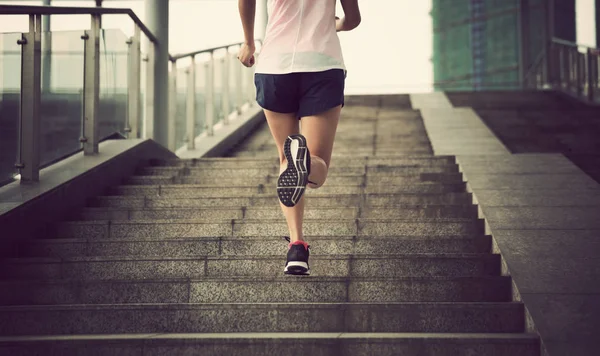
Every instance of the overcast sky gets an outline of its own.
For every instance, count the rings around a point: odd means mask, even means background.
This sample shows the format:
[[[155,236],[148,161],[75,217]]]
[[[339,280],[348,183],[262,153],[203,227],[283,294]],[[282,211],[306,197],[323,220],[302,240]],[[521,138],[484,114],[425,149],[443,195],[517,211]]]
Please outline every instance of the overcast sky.
[[[432,48],[432,33],[430,12],[431,2],[424,0],[359,0],[363,16],[362,24],[354,31],[340,34],[345,60],[349,71],[347,81],[348,92],[372,92],[431,91],[432,69],[430,60]],[[237,0],[172,0],[170,7],[170,53],[175,54],[242,40],[242,31],[237,8]],[[594,19],[594,0],[578,0],[578,41],[592,46],[595,42]],[[89,18],[82,16],[54,16],[52,22],[52,30],[79,30],[89,27]],[[23,16],[1,16],[0,32],[26,30],[27,19]],[[104,28],[119,28],[131,35],[131,22],[125,16],[106,16],[103,20]],[[105,6],[131,8],[144,20],[144,1],[133,1],[107,1]],[[53,6],[93,6],[94,1],[67,1],[53,0]],[[41,1],[0,1],[0,4],[40,5]],[[338,3],[338,13],[342,12]]]

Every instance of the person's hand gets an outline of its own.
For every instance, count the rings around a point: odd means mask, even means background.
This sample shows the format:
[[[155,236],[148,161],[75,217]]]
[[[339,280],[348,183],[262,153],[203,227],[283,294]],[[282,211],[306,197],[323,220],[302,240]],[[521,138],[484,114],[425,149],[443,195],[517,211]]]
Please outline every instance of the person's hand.
[[[254,55],[255,51],[255,47],[254,44],[250,44],[244,43],[241,47],[240,49],[237,57],[244,66],[248,67],[252,67],[255,63],[255,59]]]
[[[342,20],[337,16],[335,16],[336,24],[336,32],[338,32],[342,31]]]

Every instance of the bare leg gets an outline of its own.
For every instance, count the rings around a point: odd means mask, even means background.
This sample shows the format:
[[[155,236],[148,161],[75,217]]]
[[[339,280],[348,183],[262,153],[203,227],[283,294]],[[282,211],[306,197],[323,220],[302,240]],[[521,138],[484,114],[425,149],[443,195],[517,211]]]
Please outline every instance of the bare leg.
[[[323,185],[326,179],[330,163],[335,135],[341,111],[341,105],[320,114],[302,118],[302,134],[306,137],[308,147],[311,154],[311,173],[308,179],[316,184],[309,183],[309,187],[317,188]],[[264,110],[269,127],[278,149],[281,173],[286,168],[287,164],[283,149],[284,142],[288,136],[299,133],[299,125],[295,113],[280,113]],[[294,207],[287,207],[280,203],[283,212],[288,226],[291,243],[304,240],[302,229],[305,201],[304,195]]]
[[[341,110],[341,105],[317,115],[302,118],[301,127],[302,135],[305,136],[311,156],[311,173],[309,177],[310,181],[317,184],[308,183],[308,186],[312,188],[318,188],[324,184],[328,173],[328,169],[330,165],[334,141]]]
[[[283,148],[286,138],[291,135],[299,133],[299,122],[295,113],[279,113],[271,111],[265,109],[264,111],[269,127],[278,149],[280,166],[280,173],[287,167],[287,162],[283,152]],[[291,243],[299,240],[303,241],[302,227],[304,210],[304,195],[294,207],[287,207],[280,202],[281,207],[287,222]]]

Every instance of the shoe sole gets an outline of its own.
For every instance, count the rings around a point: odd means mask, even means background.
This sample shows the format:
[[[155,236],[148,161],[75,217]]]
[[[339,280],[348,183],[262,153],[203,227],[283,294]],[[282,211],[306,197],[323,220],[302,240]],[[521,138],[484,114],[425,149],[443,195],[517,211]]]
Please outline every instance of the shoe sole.
[[[295,275],[310,275],[310,271],[306,262],[294,261],[290,262],[289,261],[284,270],[284,274]]]
[[[280,175],[278,179],[277,190],[279,199],[286,207],[293,207],[298,203],[305,191],[308,180],[308,172],[307,165],[309,158],[308,150],[305,138],[300,135],[294,135],[287,138],[284,144],[284,152],[287,162],[287,167]]]

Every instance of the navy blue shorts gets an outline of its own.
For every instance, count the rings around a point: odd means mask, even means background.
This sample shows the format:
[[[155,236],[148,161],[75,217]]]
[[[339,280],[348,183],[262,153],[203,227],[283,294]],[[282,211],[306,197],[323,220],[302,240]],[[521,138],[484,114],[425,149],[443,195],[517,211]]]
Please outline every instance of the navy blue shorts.
[[[257,91],[257,102],[262,108],[279,113],[296,113],[298,118],[315,115],[344,104],[345,71],[341,69],[332,69],[327,71],[317,72],[303,72],[284,74],[265,74],[259,73],[255,74],[255,83]]]

